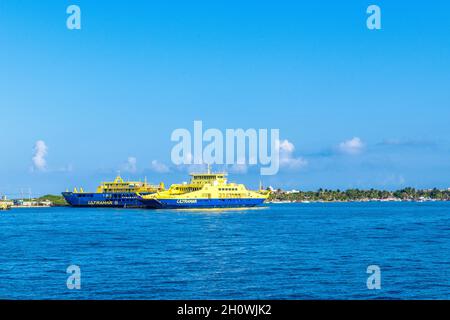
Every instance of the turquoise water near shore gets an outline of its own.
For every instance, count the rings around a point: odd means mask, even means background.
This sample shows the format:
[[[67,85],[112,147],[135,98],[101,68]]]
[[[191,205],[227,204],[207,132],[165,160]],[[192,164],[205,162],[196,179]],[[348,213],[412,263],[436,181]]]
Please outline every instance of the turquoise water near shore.
[[[77,208],[52,208],[18,209],[0,213],[0,299],[450,299],[450,202],[402,203],[340,203],[272,204],[262,208],[218,211],[195,211]],[[366,286],[367,275],[366,270],[369,265],[379,265],[381,269],[381,290],[368,290]],[[73,264],[81,267],[81,290],[68,290],[66,268]]]

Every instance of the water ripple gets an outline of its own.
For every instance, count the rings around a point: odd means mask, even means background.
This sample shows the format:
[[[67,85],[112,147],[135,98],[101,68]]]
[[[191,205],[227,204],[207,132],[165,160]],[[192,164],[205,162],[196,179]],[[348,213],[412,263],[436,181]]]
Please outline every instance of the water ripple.
[[[47,298],[52,299],[446,299],[450,298],[450,227],[450,203],[432,203],[420,206],[413,203],[368,203],[312,204],[275,205],[253,210],[195,211],[77,209],[65,208],[33,209],[9,212],[0,216],[0,231],[3,237],[0,246],[0,298],[25,299]],[[366,290],[367,266],[373,264],[380,265],[382,272],[382,289],[378,291]],[[77,291],[68,290],[66,268],[71,264],[80,265],[82,272],[82,289]]]

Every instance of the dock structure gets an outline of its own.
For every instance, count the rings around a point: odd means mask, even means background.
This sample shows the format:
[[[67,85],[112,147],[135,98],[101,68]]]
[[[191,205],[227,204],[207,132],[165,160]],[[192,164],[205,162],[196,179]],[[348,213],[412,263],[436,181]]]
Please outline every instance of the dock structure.
[[[33,199],[26,200],[22,199],[12,200],[8,199],[5,195],[0,198],[0,210],[7,210],[13,208],[26,208],[49,207],[53,206],[53,202],[49,200]]]

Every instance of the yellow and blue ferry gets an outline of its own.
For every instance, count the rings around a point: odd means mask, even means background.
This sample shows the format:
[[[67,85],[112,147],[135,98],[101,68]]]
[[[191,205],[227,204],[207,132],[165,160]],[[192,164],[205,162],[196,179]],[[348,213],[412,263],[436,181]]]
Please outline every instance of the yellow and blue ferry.
[[[62,194],[65,199],[71,206],[82,207],[144,207],[137,194],[144,195],[149,195],[164,189],[164,185],[162,183],[158,186],[151,185],[146,182],[134,181],[124,181],[119,174],[113,182],[102,182],[94,193],[86,192],[81,188],[78,191],[75,187],[73,192],[63,192]]]
[[[169,189],[152,194],[139,196],[140,200],[147,208],[160,209],[164,209],[168,208],[173,209],[208,208],[229,208],[254,207],[263,204],[269,195],[269,192],[264,190],[254,191],[248,190],[243,184],[227,183],[227,173],[211,173],[209,167],[207,173],[197,173],[191,174],[191,179],[190,183],[178,184],[171,185]]]

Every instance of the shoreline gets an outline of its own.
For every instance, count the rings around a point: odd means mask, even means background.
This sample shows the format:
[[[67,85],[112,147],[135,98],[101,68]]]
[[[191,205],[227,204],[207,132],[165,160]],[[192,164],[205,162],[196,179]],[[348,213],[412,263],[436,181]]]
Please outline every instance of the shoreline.
[[[265,203],[270,204],[287,204],[300,203],[304,204],[313,203],[366,203],[370,202],[385,203],[392,203],[399,202],[403,203],[408,202],[414,203],[437,202],[450,202],[450,200],[433,199],[429,200],[406,200],[398,199],[394,200],[374,199],[370,199],[368,200],[322,200],[300,201],[269,201]]]
[[[373,199],[369,200],[350,200],[346,201],[338,200],[324,201],[326,200],[301,201],[270,201],[263,203],[266,204],[274,205],[283,204],[314,204],[319,203],[323,204],[346,203],[409,203],[423,203],[446,202],[450,202],[450,200],[386,200]],[[69,205],[52,205],[50,206],[12,206],[8,209],[34,209],[39,208],[37,209],[54,208],[73,208]],[[97,207],[94,206],[90,207],[85,208],[109,208],[107,207]]]
[[[34,208],[45,208],[58,207],[60,206],[11,206],[10,209],[24,209],[31,208],[29,209]]]

